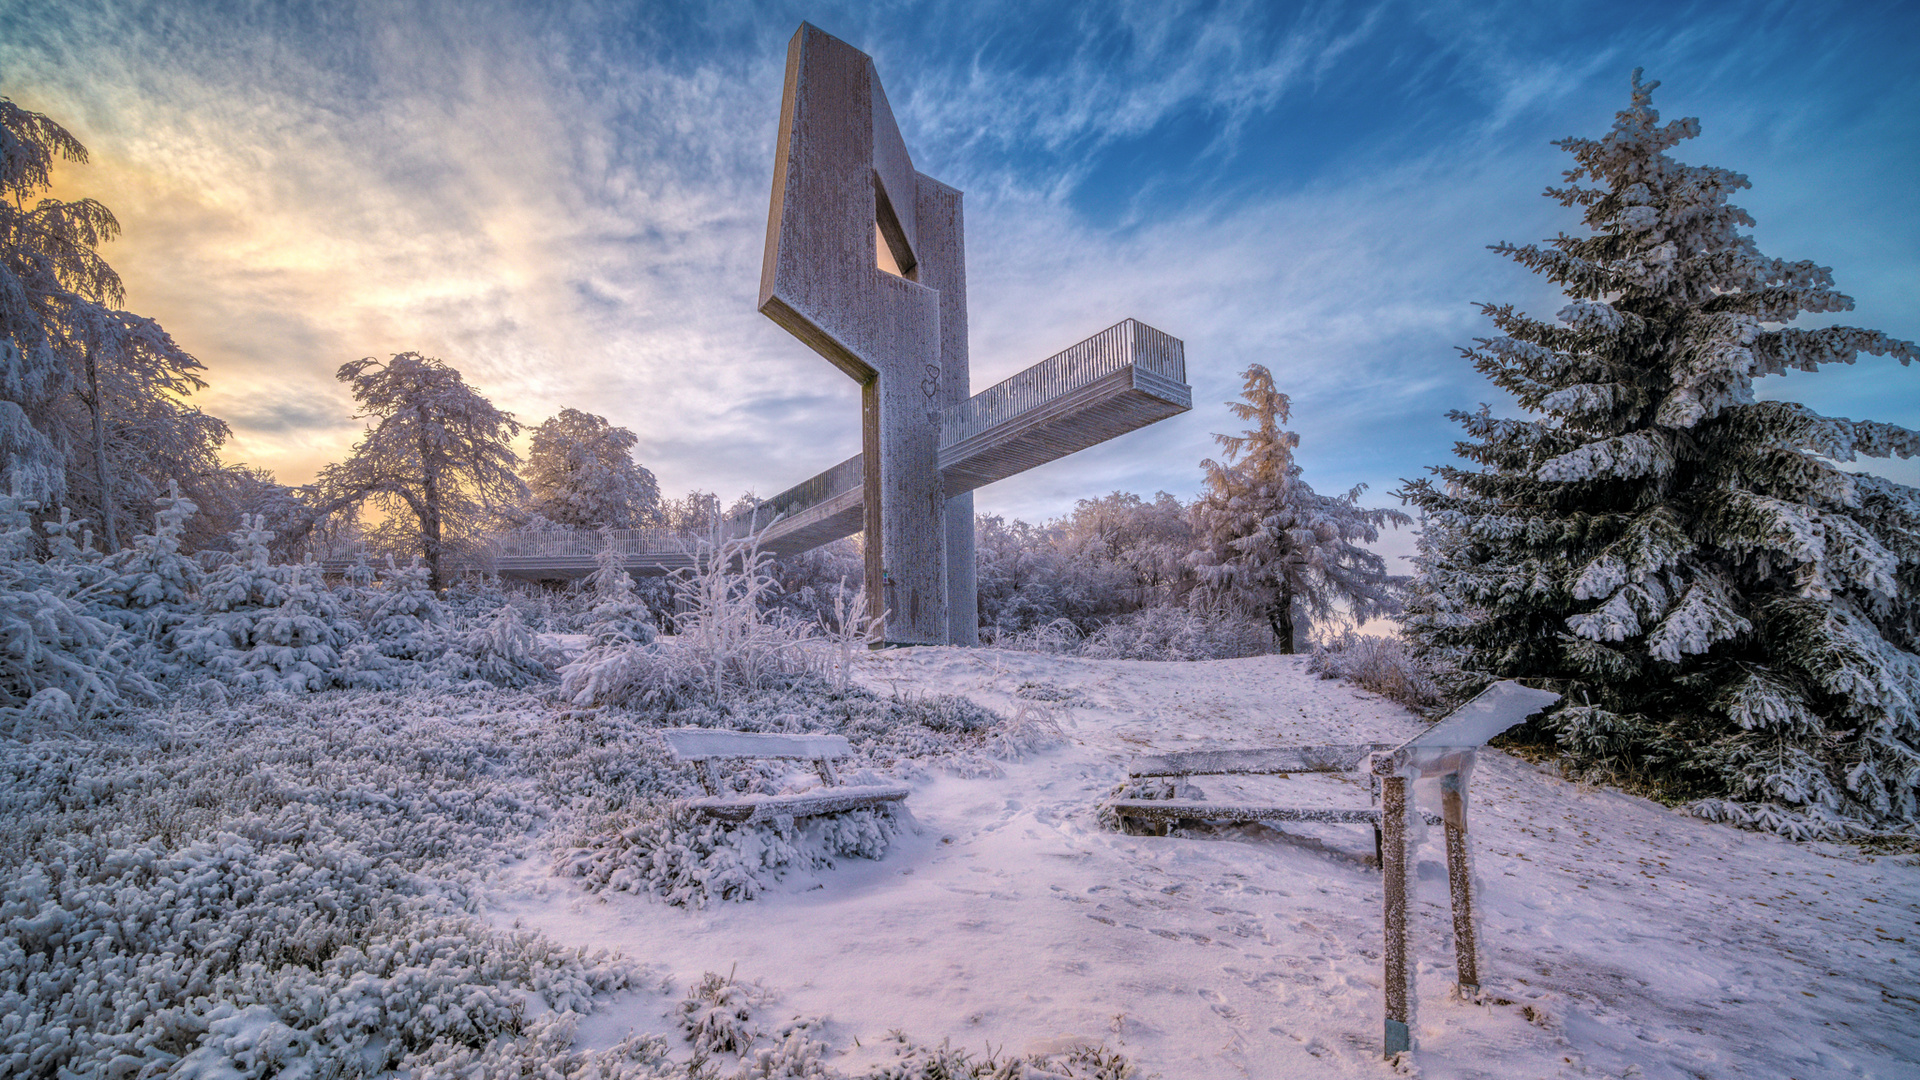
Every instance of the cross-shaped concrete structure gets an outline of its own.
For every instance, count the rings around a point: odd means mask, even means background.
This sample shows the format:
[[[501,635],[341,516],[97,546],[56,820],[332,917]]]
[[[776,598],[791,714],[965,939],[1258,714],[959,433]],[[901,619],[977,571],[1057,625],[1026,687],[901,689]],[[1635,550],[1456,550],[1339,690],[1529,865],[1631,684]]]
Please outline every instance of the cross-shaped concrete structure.
[[[864,529],[867,591],[889,615],[882,635],[889,644],[975,644],[978,639],[972,489],[1191,408],[1181,342],[1133,320],[1125,321],[970,398],[961,192],[916,171],[869,56],[805,23],[790,42],[758,308],[862,385],[863,453],[768,500],[752,516],[731,523],[733,533],[759,529],[765,551],[798,552]]]

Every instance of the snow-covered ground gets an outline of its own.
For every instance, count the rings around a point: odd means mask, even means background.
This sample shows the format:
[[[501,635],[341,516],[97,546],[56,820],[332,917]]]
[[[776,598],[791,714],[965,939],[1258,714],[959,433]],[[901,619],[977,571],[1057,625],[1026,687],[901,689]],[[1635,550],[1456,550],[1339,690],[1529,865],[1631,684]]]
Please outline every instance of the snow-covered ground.
[[[1166,1080],[1389,1075],[1380,1057],[1380,885],[1365,827],[1244,828],[1191,837],[1132,837],[1102,829],[1095,814],[1135,753],[1300,743],[1399,741],[1422,727],[1400,706],[1308,674],[1300,657],[1176,663],[1077,660],[1001,651],[925,648],[880,654],[859,675],[872,689],[900,694],[962,693],[1000,711],[1052,697],[1069,740],[985,778],[927,777],[908,802],[919,823],[883,859],[794,875],[758,900],[683,910],[630,894],[588,895],[532,858],[495,882],[490,917],[543,930],[563,944],[619,948],[674,984],[660,995],[632,991],[581,1022],[583,1041],[605,1046],[629,1030],[667,1032],[682,992],[708,970],[762,982],[773,997],[760,1016],[822,1015],[841,1071],[881,1062],[889,1029],[973,1049],[1025,1053],[1102,1040]],[[1920,1077],[1920,858],[1875,858],[1832,845],[1800,845],[1694,819],[1643,800],[1577,785],[1501,752],[1483,753],[1471,792],[1486,991],[1482,1002],[1455,1001],[1445,878],[1436,841],[1419,850],[1414,946],[1418,964],[1415,1073],[1429,1077]],[[1334,804],[1365,805],[1360,783],[1320,777],[1243,781]],[[1221,798],[1229,782],[1201,778],[1207,797]]]

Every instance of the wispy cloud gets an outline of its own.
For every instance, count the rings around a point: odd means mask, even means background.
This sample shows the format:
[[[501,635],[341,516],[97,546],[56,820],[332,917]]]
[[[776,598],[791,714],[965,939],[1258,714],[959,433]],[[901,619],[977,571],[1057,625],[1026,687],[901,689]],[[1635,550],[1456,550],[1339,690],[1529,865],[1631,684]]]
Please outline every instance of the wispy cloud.
[[[1634,64],[1665,80],[1664,109],[1705,115],[1708,134],[1686,154],[1754,173],[1763,247],[1835,262],[1869,325],[1920,337],[1910,299],[1920,278],[1920,223],[1909,184],[1920,135],[1920,85],[1909,67],[1869,65],[1915,17],[1892,5],[1841,16],[1815,5],[1496,8],[1480,4],[1124,3],[1110,6],[931,3],[771,11],[758,4],[538,6],[429,0],[313,8],[211,3],[162,11],[79,0],[54,8],[0,0],[0,92],[69,124],[96,152],[92,166],[61,170],[62,193],[99,196],[128,226],[108,255],[129,281],[131,307],[157,317],[212,369],[203,405],[235,424],[235,455],[299,481],[344,453],[359,431],[333,369],[348,359],[414,349],[445,357],[502,406],[534,423],[568,405],[601,413],[641,434],[640,455],[670,490],[771,491],[854,452],[858,409],[854,386],[754,311],[785,42],[802,16],[872,52],[920,167],[967,190],[975,386],[984,386],[1128,315],[1186,339],[1196,412],[981,492],[983,508],[1038,518],[1115,487],[1191,494],[1246,364],[1267,363],[1294,398],[1309,478],[1326,490],[1365,481],[1379,493],[1447,456],[1454,433],[1441,414],[1494,396],[1453,350],[1485,330],[1471,302],[1508,299],[1549,314],[1559,304],[1535,279],[1484,252],[1489,241],[1544,237],[1571,220],[1538,193],[1564,167],[1549,138],[1605,130]],[[1920,425],[1920,398],[1836,376],[1807,392],[1840,411]],[[1782,32],[1816,24],[1817,41]]]

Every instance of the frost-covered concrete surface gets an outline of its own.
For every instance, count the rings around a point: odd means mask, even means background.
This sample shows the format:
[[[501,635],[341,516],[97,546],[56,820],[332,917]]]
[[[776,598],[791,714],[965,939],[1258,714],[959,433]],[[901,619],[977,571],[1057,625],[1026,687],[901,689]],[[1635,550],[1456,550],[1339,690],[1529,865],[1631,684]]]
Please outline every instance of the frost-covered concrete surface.
[[[669,994],[629,994],[581,1023],[585,1039],[607,1044],[630,1028],[665,1032],[680,990],[710,970],[762,981],[775,996],[761,1016],[825,1015],[842,1070],[885,1059],[875,1045],[891,1028],[973,1049],[1046,1050],[1102,1039],[1166,1079],[1389,1075],[1380,1058],[1379,880],[1364,827],[1250,828],[1191,838],[1129,837],[1101,829],[1095,812],[1133,753],[1310,742],[1400,740],[1421,728],[1401,707],[1307,674],[1299,657],[1180,664],[1064,659],[999,651],[932,648],[883,653],[865,666],[863,681],[882,693],[962,693],[1007,711],[1053,689],[1073,694],[1059,709],[1070,741],[981,780],[936,776],[918,783],[909,804],[921,824],[878,863],[846,859],[834,870],[790,876],[782,888],[753,902],[686,911],[622,893],[590,897],[530,860],[492,892],[493,918],[540,928],[565,944],[616,947],[674,981]],[[1418,852],[1416,1073],[1428,1077],[1920,1077],[1920,868],[1913,857],[1876,859],[1828,845],[1798,845],[1689,818],[1646,801],[1574,785],[1522,761],[1491,751],[1474,774],[1472,814],[1489,1004],[1454,1001],[1445,880],[1437,841]],[[1328,778],[1250,781],[1345,804],[1365,804],[1364,787]],[[1227,781],[1201,779],[1209,798],[1228,793]]]

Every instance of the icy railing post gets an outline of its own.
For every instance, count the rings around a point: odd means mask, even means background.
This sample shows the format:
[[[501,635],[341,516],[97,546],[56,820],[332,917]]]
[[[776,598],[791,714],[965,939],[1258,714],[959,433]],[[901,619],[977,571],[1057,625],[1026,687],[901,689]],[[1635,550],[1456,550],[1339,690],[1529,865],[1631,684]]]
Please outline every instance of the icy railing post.
[[[1467,792],[1478,747],[1560,700],[1557,694],[1504,681],[1492,685],[1425,732],[1392,751],[1373,754],[1369,769],[1381,782],[1381,867],[1383,878],[1383,976],[1385,1013],[1382,1051],[1387,1058],[1412,1050],[1413,1009],[1416,1003],[1408,947],[1408,872],[1414,844],[1407,825],[1415,809],[1409,796],[1412,781],[1438,778],[1460,994],[1477,994],[1481,981],[1472,893],[1472,864],[1467,841]]]

